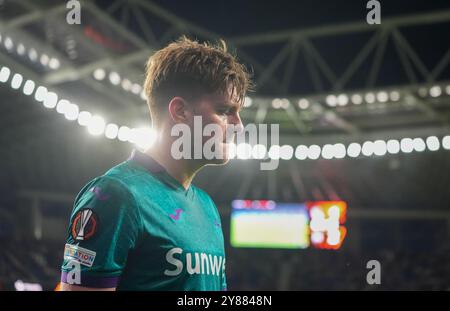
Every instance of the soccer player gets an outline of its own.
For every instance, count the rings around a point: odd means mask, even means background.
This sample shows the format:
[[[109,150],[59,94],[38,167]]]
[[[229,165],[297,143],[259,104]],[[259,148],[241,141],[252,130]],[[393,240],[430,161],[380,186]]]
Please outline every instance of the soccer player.
[[[134,150],[129,159],[113,167],[101,176],[95,178],[83,187],[75,201],[65,246],[60,290],[227,290],[223,233],[219,213],[212,199],[203,191],[191,184],[196,173],[204,166],[225,164],[228,160],[228,146],[225,134],[224,139],[216,148],[220,148],[225,157],[209,159],[193,157],[176,160],[171,153],[172,144],[178,138],[171,135],[172,128],[176,125],[185,124],[194,131],[194,118],[201,116],[203,125],[216,124],[224,133],[229,126],[242,127],[239,112],[251,83],[248,71],[227,50],[224,42],[220,45],[202,44],[183,37],[153,54],[148,60],[146,73],[145,86],[153,127],[158,134],[157,142],[145,152]],[[207,137],[201,139],[201,145],[205,143]]]

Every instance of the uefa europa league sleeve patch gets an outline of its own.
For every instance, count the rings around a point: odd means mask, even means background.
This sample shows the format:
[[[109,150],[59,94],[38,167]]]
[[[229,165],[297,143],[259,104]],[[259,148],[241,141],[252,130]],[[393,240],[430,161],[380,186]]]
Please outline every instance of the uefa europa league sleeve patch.
[[[96,215],[92,209],[83,209],[78,211],[75,216],[72,225],[71,230],[72,236],[75,241],[85,241],[91,238],[95,233],[97,229],[98,225],[98,219]]]

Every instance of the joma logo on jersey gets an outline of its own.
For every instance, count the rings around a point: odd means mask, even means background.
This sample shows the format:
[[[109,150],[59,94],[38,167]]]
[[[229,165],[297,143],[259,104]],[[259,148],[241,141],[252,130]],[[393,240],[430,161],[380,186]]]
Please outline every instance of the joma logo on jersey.
[[[199,253],[196,252],[192,253],[185,253],[186,271],[189,275],[198,274],[214,275],[219,276],[224,273],[225,269],[225,258],[221,256],[214,255],[203,253]],[[164,272],[165,275],[170,276],[176,276],[180,274],[184,269],[184,265],[182,260],[178,258],[175,258],[175,255],[181,255],[177,257],[183,256],[183,249],[179,248],[171,248],[166,254],[166,259],[169,264],[175,266],[175,270],[169,270],[167,268]]]
[[[96,231],[98,222],[95,213],[90,209],[81,209],[75,216],[72,226],[72,231],[71,229],[73,239],[77,241],[82,241],[87,240],[93,236]]]

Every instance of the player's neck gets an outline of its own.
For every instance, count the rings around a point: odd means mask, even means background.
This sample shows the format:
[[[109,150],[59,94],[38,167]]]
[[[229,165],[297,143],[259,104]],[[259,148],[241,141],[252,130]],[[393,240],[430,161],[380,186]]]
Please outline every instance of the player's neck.
[[[177,160],[172,157],[170,152],[171,148],[171,144],[167,144],[160,142],[156,145],[155,145],[150,149],[145,152],[159,163],[166,171],[166,172],[176,180],[187,190],[191,184],[191,183],[197,172],[201,167],[198,167],[198,165],[194,165],[193,161],[184,159]]]

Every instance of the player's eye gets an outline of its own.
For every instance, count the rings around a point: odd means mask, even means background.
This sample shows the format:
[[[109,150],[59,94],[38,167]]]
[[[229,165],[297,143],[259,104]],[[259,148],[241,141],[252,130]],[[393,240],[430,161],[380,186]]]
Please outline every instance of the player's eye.
[[[220,108],[219,110],[218,108],[218,113],[222,115],[227,115],[231,113],[231,109],[229,108]]]

